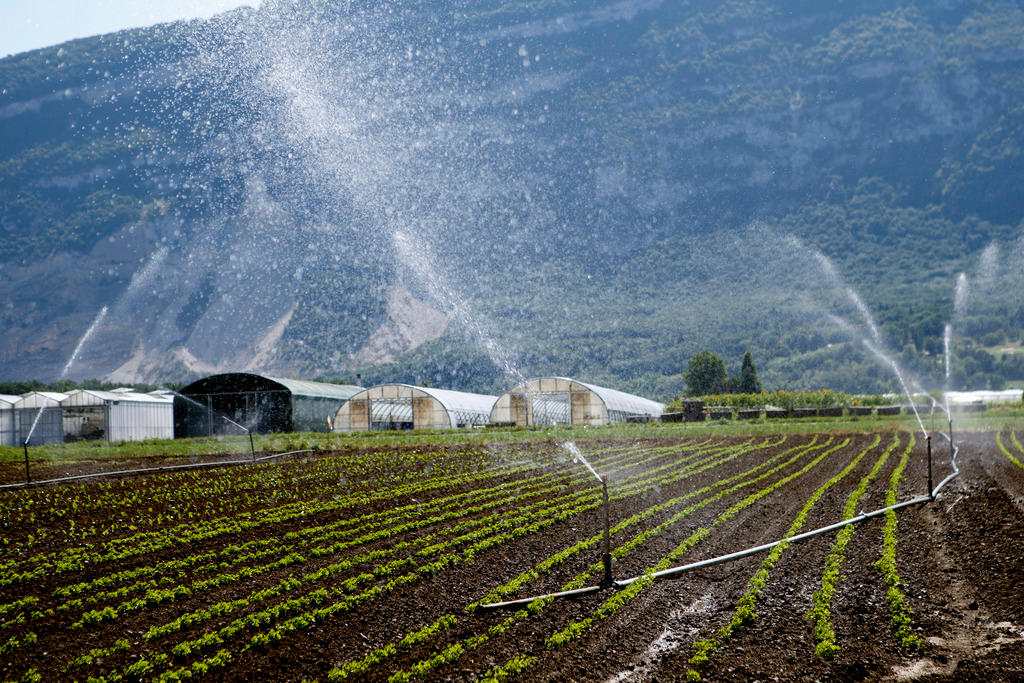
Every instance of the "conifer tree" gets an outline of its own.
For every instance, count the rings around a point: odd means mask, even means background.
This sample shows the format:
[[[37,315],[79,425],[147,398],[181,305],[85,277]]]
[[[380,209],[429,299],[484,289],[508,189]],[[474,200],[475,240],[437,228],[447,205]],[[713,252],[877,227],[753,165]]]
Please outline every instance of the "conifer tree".
[[[762,389],[752,357],[748,350],[744,356],[742,362],[739,380],[739,391],[742,393],[761,393]]]

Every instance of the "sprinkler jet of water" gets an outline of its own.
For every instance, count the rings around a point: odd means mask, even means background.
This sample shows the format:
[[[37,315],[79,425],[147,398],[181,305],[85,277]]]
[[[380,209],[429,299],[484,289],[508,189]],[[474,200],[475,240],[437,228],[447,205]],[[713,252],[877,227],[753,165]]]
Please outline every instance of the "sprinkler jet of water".
[[[838,326],[855,338],[859,338],[865,347],[883,363],[892,369],[910,403],[911,408],[920,427],[922,434],[927,437],[928,433],[918,412],[911,392],[896,361],[883,351],[880,347],[858,333],[855,328],[842,318],[832,313],[827,313],[829,319]]]
[[[413,270],[419,280],[428,286],[431,295],[449,309],[449,315],[460,323],[476,343],[482,347],[492,361],[503,373],[517,384],[522,384],[529,400],[526,378],[506,349],[501,348],[485,324],[481,316],[473,313],[464,298],[444,283],[444,278],[440,277],[432,252],[422,238],[418,239],[404,231],[396,229],[393,234],[394,247],[401,262]]]
[[[961,322],[965,314],[968,297],[968,280],[966,274],[962,272],[958,276],[954,294],[953,316],[951,322],[945,326],[944,342],[945,346],[945,367],[946,371],[945,382],[945,389],[948,394],[950,387],[950,375],[952,346],[953,324]],[[951,461],[955,456],[955,450],[953,442],[952,414],[948,396],[945,396],[945,406],[948,422],[948,435]],[[990,252],[987,247],[986,253]]]
[[[88,340],[102,323],[108,312],[108,306],[103,306],[91,324],[76,345],[69,359],[63,369],[60,376],[62,378],[66,377],[70,369],[80,354],[82,349]]]
[[[901,371],[896,361],[888,356],[879,348],[866,339],[862,342],[873,354],[891,367],[902,387],[910,403],[923,435],[927,438],[929,435],[918,412],[912,395],[908,387]]]

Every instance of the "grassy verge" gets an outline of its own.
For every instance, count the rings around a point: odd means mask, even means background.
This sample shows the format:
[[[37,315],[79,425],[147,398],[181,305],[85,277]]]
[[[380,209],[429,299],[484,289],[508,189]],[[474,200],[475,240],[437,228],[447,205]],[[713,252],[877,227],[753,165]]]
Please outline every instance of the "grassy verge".
[[[723,420],[713,422],[664,424],[658,423],[575,427],[567,426],[454,430],[390,431],[343,434],[315,432],[254,435],[257,453],[275,453],[308,449],[320,451],[428,446],[470,446],[483,444],[573,440],[578,441],[662,438],[682,438],[790,434],[832,433],[904,430],[918,432],[918,421],[913,415],[821,417],[796,419]],[[246,435],[109,443],[101,440],[29,447],[30,462],[40,464],[73,464],[77,462],[124,461],[135,459],[204,456],[241,456],[249,452],[249,441]],[[954,431],[995,431],[1010,429],[1024,421],[1024,409],[1018,404],[999,404],[982,413],[954,414]],[[0,446],[0,465],[21,465],[25,456],[22,447]],[[941,431],[947,428],[945,414],[937,412],[920,415],[927,431]]]

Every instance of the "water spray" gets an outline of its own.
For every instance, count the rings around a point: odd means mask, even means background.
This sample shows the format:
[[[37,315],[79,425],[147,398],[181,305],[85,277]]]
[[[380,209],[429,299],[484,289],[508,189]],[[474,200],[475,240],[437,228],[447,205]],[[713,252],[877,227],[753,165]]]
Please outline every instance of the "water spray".
[[[229,418],[225,415],[221,414],[219,416],[225,421],[237,427],[245,432],[249,437],[252,461],[254,464],[256,460],[253,435],[251,430]],[[205,410],[209,411],[212,416],[218,413],[213,410],[212,406],[204,405],[195,400],[176,391],[169,390],[176,396]]]
[[[77,359],[86,343],[103,321],[108,312],[108,306],[103,306],[91,324],[76,345],[69,359],[63,369],[60,376],[62,378],[66,377],[69,371]]]
[[[221,415],[222,419],[231,424],[243,430],[247,434],[249,438],[252,458],[254,464],[256,459],[255,456],[253,436],[251,430],[232,420],[225,415]]]

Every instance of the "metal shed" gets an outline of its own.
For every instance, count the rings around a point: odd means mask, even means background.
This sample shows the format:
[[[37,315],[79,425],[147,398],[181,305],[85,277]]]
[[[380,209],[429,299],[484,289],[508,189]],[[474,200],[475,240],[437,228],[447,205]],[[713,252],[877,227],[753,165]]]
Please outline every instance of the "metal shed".
[[[63,433],[62,414],[60,403],[68,395],[60,392],[28,392],[14,405],[15,419],[16,444],[23,444],[31,433],[31,439],[27,445],[40,445],[46,443],[63,442]]]
[[[15,418],[15,404],[21,400],[20,396],[4,395],[0,394],[0,445],[7,445],[5,446],[18,445],[16,441]]]
[[[334,418],[334,431],[341,432],[392,429],[443,429],[482,426],[488,421],[496,396],[485,395],[401,384],[383,384],[360,391],[339,408]]]
[[[66,441],[84,439],[104,439],[108,441],[136,441],[155,438],[173,439],[173,401],[171,397],[162,398],[146,394],[119,391],[75,390],[61,401],[64,435]]]
[[[513,388],[498,398],[493,407],[490,419],[492,423],[514,424],[518,426],[535,425],[599,425],[636,419],[657,419],[664,411],[664,404],[616,390],[589,384],[563,377],[543,377],[531,379]]]
[[[361,391],[362,387],[265,376],[247,373],[225,373],[201,379],[189,385],[176,394],[174,400],[174,438],[222,434],[237,434],[242,431],[231,422],[239,424],[255,433],[306,431],[329,431],[331,418],[348,398]]]

